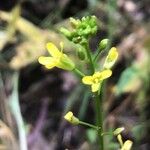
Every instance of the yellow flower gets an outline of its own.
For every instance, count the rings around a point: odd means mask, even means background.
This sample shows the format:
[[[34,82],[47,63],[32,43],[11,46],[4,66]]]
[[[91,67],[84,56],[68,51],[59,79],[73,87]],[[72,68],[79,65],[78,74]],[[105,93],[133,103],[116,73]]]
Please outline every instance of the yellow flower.
[[[121,146],[121,149],[119,150],[131,150],[131,148],[133,144],[133,142],[129,140],[128,140],[123,143],[122,137],[121,134],[118,134],[117,136],[117,140],[118,140]],[[123,128],[122,127],[122,129],[123,129]]]
[[[58,49],[53,43],[49,42],[50,43],[47,43],[46,47],[51,56],[49,57],[41,56],[41,58],[40,56],[38,60],[40,64],[44,65],[46,68],[50,69],[54,67],[56,67],[66,70],[73,70],[75,68],[75,64],[73,62],[67,55],[62,52],[63,48],[63,44],[61,43],[60,42],[61,50],[60,52]]]
[[[133,144],[133,142],[129,140],[125,141],[125,142],[122,147],[121,150],[131,150],[131,148]]]
[[[111,76],[112,75],[112,71],[108,69],[109,70],[104,70],[101,72],[96,72],[91,76],[84,76],[82,79],[82,81],[84,84],[91,85],[91,88],[92,92],[97,92],[99,89],[102,81],[107,78]]]
[[[79,120],[79,119],[75,117],[71,111],[69,111],[64,117],[64,119],[68,121],[69,122],[74,125],[78,125],[80,121]]]
[[[104,63],[104,66],[103,66],[105,69],[109,69],[113,66],[116,61],[118,57],[118,53],[116,48],[114,47],[112,47],[109,51],[109,52]]]
[[[116,130],[112,133],[117,136],[119,134],[123,131],[124,131],[124,127],[122,127],[115,129]]]

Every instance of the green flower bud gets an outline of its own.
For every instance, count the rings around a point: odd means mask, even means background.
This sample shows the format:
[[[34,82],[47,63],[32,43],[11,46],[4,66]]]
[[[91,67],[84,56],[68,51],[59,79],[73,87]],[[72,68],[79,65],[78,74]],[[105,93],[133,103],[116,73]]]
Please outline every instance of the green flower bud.
[[[75,19],[71,17],[70,20],[71,25],[74,29],[75,28],[80,24],[80,20],[79,19]]]
[[[63,28],[60,28],[60,32],[66,36],[68,38],[72,37],[71,36],[71,32],[65,28],[61,27]]]
[[[105,49],[107,47],[109,40],[108,39],[104,39],[102,40],[101,40],[99,44],[99,48],[101,51]]]
[[[78,47],[77,54],[77,55],[80,60],[84,60],[86,56],[85,51],[86,50],[82,47],[80,47],[79,49]]]

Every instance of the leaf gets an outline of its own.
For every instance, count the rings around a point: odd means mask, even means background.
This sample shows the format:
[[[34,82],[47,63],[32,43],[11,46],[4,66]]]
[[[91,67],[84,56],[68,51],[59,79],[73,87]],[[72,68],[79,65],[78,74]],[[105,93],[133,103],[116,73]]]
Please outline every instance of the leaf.
[[[124,73],[122,73],[120,78],[116,86],[116,91],[115,91],[118,95],[123,93],[130,92],[135,92],[137,89],[141,84],[140,75],[139,77],[140,70],[133,65],[130,67],[129,67],[122,72]]]
[[[86,133],[87,135],[88,140],[92,143],[95,143],[96,141],[97,135],[97,131],[93,129],[88,129]]]

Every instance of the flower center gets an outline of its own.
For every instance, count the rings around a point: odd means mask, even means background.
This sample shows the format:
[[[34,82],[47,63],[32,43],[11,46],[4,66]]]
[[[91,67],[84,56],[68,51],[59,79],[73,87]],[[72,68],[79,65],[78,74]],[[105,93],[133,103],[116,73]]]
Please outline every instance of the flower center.
[[[97,77],[93,79],[93,81],[95,84],[99,83],[99,79]]]

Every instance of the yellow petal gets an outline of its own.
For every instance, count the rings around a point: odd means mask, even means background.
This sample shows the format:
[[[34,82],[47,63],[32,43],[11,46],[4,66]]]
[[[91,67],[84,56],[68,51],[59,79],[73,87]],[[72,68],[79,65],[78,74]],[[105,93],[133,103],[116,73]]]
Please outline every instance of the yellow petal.
[[[92,84],[91,88],[92,92],[97,92],[98,91],[100,87],[100,83],[96,83],[98,84]]]
[[[48,64],[50,65],[46,65],[44,66],[48,69],[51,69],[55,67],[57,65],[53,64]]]
[[[110,77],[112,75],[112,71],[108,69],[109,70],[105,70],[101,72],[100,73],[100,80],[103,80]]]
[[[91,76],[85,76],[82,78],[82,82],[85,84],[86,84],[90,85],[93,84],[93,80],[92,82],[93,77]]]
[[[107,56],[104,64],[104,68],[109,69],[113,66],[116,61],[118,57],[118,53],[116,48],[114,47],[112,47],[109,52]]]
[[[133,142],[129,140],[128,140],[123,144],[123,148],[122,146],[121,150],[131,150],[131,148],[133,144]]]
[[[70,122],[71,121],[72,121],[73,114],[70,110],[64,117],[66,120]]]
[[[109,59],[112,61],[116,60],[118,56],[118,53],[116,48],[114,47],[112,47],[109,52],[108,55]]]
[[[55,62],[55,59],[52,57],[48,57],[40,56],[38,59],[39,63],[43,65],[48,65]]]
[[[61,53],[62,54],[55,45],[51,42],[50,42],[46,44],[46,47],[48,51],[52,57],[60,57]]]
[[[65,119],[69,122],[74,125],[78,125],[80,122],[78,118],[74,116],[72,112],[70,111],[64,116],[64,120]]]

